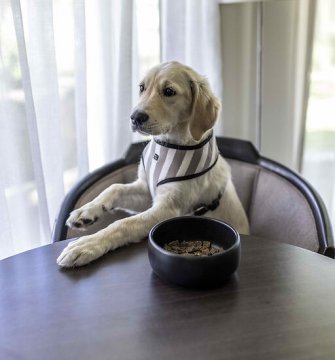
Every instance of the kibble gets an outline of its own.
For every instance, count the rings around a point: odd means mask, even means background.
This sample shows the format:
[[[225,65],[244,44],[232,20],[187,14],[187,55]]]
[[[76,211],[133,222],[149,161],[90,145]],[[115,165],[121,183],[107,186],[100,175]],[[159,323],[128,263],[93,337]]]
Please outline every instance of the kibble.
[[[164,245],[164,249],[173,253],[182,255],[203,256],[211,256],[215,254],[222,253],[224,249],[214,245],[209,241],[202,241],[198,240],[192,241],[184,241],[174,240]]]

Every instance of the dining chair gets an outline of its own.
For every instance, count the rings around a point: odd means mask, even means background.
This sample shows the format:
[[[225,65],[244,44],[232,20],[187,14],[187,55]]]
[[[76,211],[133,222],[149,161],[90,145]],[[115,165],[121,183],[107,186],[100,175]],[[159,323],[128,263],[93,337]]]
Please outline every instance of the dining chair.
[[[230,165],[232,172],[232,178],[241,201],[249,218],[251,235],[268,238],[300,247],[334,258],[334,240],[330,220],[325,205],[316,190],[300,175],[277,162],[261,156],[252,143],[248,141],[224,137],[217,137],[218,148]],[[54,226],[53,237],[54,242],[93,233],[106,226],[113,221],[128,216],[125,212],[117,211],[113,214],[108,214],[85,231],[67,228],[65,224],[70,212],[95,198],[98,194],[113,183],[130,183],[136,178],[138,163],[146,142],[133,143],[122,158],[98,169],[89,174],[77,183],[67,195],[63,202]]]

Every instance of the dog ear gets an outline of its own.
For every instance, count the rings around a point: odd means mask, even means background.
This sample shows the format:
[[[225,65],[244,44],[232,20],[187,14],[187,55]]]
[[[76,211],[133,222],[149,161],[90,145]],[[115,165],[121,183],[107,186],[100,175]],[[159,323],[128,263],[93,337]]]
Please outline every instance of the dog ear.
[[[207,80],[203,78],[199,81],[190,80],[192,81],[190,83],[192,95],[192,103],[191,114],[190,131],[193,138],[198,141],[207,130],[211,129],[214,125],[221,107],[220,101],[213,93]]]

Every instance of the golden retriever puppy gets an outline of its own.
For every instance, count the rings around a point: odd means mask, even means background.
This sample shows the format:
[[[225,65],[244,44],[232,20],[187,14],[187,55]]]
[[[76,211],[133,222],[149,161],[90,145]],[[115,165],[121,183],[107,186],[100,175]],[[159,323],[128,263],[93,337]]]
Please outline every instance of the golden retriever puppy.
[[[130,243],[138,242],[144,239],[155,224],[172,217],[188,214],[203,215],[223,220],[237,229],[240,233],[248,234],[249,228],[248,221],[231,179],[230,167],[219,153],[212,130],[220,109],[220,102],[211,91],[208,81],[190,68],[177,62],[167,62],[153,68],[144,78],[139,87],[140,99],[131,116],[131,124],[133,131],[152,135],[152,139],[144,150],[138,170],[138,178],[131,184],[113,184],[92,201],[80,208],[73,211],[67,221],[67,226],[86,229],[107,211],[118,209],[126,210],[136,215],[116,221],[93,235],[84,236],[70,243],[58,257],[57,262],[61,267],[71,267],[84,265],[98,258],[109,251]]]

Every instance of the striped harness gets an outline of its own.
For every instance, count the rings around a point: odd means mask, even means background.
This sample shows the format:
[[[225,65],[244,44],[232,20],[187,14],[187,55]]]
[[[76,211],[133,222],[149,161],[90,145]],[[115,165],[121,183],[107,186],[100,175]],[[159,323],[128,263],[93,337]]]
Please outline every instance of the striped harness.
[[[142,160],[147,179],[152,196],[154,196],[157,187],[163,184],[170,182],[181,181],[195,178],[202,175],[211,169],[216,163],[219,156],[219,152],[212,132],[209,137],[202,142],[193,146],[189,146],[166,143],[154,138],[146,146],[142,154]]]

